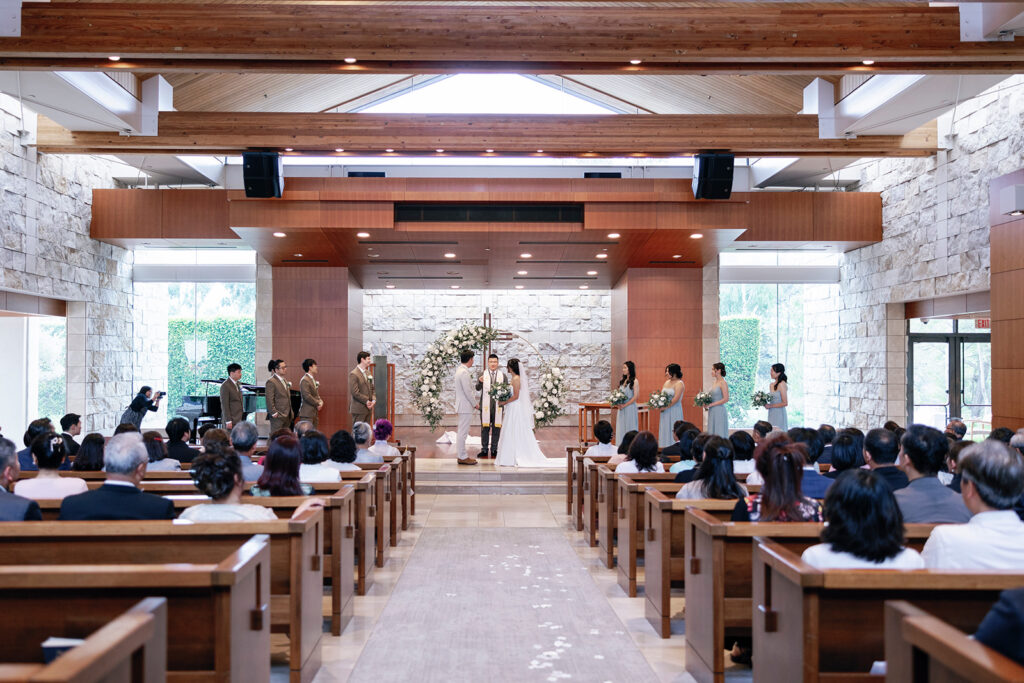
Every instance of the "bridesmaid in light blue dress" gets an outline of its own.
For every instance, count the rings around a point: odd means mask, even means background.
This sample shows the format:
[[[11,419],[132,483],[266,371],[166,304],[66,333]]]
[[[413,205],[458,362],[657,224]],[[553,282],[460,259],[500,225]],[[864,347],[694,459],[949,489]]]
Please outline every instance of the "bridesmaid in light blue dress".
[[[630,398],[626,403],[618,407],[618,412],[616,424],[616,445],[621,445],[622,439],[627,432],[638,430],[638,409],[636,397],[638,392],[635,365],[632,361],[626,361],[623,365],[623,374],[618,387]]]
[[[666,380],[661,391],[672,395],[671,404],[660,412],[659,423],[659,433],[658,440],[659,446],[663,448],[674,444],[676,441],[673,429],[674,423],[683,419],[683,412],[681,401],[684,390],[684,384],[682,380],[682,371],[679,364],[674,363],[667,366],[665,372]]]
[[[770,372],[772,380],[769,385],[771,401],[767,406],[768,410],[767,421],[772,424],[774,428],[783,431],[788,431],[787,407],[788,403],[788,383],[784,364],[776,363],[771,366]]]
[[[713,402],[706,408],[708,412],[708,419],[707,432],[725,438],[729,437],[728,415],[725,405],[729,400],[729,389],[725,380],[726,370],[724,363],[718,362],[713,364],[711,373],[713,382],[710,392]]]

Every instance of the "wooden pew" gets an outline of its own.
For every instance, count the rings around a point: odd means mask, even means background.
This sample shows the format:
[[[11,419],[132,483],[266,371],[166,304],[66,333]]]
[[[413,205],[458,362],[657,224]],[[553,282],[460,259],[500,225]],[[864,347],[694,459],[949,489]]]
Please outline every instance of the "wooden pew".
[[[819,570],[801,561],[800,557],[770,539],[757,539],[753,560],[753,588],[752,601],[754,665],[753,678],[760,683],[884,680],[881,676],[867,676],[873,662],[884,658],[884,601],[905,599],[961,630],[972,631],[999,597],[1001,590],[1024,586],[1024,569],[1004,572],[965,572],[930,570]]]
[[[573,507],[572,513],[574,517],[577,531],[584,531],[585,499],[590,490],[584,462],[584,451],[572,453],[569,460],[574,480]],[[589,458],[594,465],[607,463],[611,456],[596,456]]]
[[[131,560],[145,559],[147,563],[110,564],[111,558],[100,564],[72,564],[70,555],[52,543],[44,553],[45,560],[57,558],[60,564],[44,564],[40,556],[30,563],[0,552],[0,602],[4,609],[4,620],[9,629],[33,632],[35,623],[54,623],[62,617],[68,628],[84,632],[98,629],[147,597],[162,596],[167,598],[167,680],[173,683],[189,681],[244,683],[268,683],[270,678],[270,585],[271,569],[270,538],[257,534],[227,554],[200,553],[207,556],[201,563],[183,563],[182,547],[176,544],[173,558],[164,558],[163,540],[149,544],[152,554],[145,557],[132,556]],[[47,523],[15,523],[4,526],[39,526]],[[98,524],[91,522],[59,524]]]
[[[677,500],[649,486],[644,492],[645,518],[644,545],[644,578],[645,614],[647,619],[663,639],[670,637],[671,608],[670,603],[672,583],[685,581],[684,560],[686,551],[685,520],[687,508],[702,509],[718,519],[729,520],[737,500]]]
[[[10,628],[12,622],[5,618],[0,627],[0,683],[35,681],[51,683],[61,682],[118,683],[129,680],[144,683],[164,683],[167,673],[167,599],[154,597],[144,599],[96,630],[74,623],[78,616],[58,610],[33,612],[38,618],[21,628]],[[85,639],[83,643],[62,654],[49,664],[43,664],[41,643],[50,636]]]
[[[906,601],[887,601],[884,606],[886,679],[887,683],[901,683],[905,681],[931,681],[951,683],[1018,683],[1024,680],[1024,666],[974,640],[965,633]]]
[[[391,547],[397,547],[401,531],[408,528],[408,498],[405,494],[409,488],[403,485],[407,476],[405,459],[400,456],[386,459],[385,465],[373,464],[359,464],[360,468],[365,472],[374,472],[383,477],[384,481],[383,487],[384,495],[383,501],[386,506],[386,517],[389,543]]]
[[[5,564],[118,564],[188,562],[207,562],[223,556],[256,534],[266,535],[270,543],[270,615],[271,631],[286,634],[289,639],[289,664],[293,683],[310,681],[320,667],[320,644],[323,627],[323,541],[324,511],[311,508],[295,518],[268,522],[177,524],[166,521],[66,522],[45,522],[34,524],[0,524],[0,550]]]
[[[649,486],[672,498],[683,485],[675,482],[673,473],[641,473],[617,475],[606,483],[607,519],[611,520],[609,524],[601,527],[599,537],[604,542],[612,543],[612,533],[616,533],[613,546],[617,551],[617,581],[629,597],[637,597],[638,560],[644,556],[645,491]],[[613,497],[614,501],[608,501],[608,497]]]
[[[755,537],[767,538],[798,555],[808,547],[819,543],[823,524],[814,522],[738,522],[722,521],[702,510],[689,509],[685,517],[685,577],[687,613],[696,617],[686,622],[687,671],[698,681],[724,682],[725,650],[730,644],[728,639],[742,636],[749,637],[751,632],[751,596],[753,541]],[[929,524],[907,524],[908,545],[918,551],[922,548],[935,525]]]

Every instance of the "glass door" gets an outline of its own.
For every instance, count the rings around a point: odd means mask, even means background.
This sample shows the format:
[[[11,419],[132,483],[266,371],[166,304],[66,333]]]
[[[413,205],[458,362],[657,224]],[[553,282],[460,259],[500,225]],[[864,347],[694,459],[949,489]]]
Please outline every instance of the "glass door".
[[[932,340],[911,340],[910,351],[910,365],[911,369],[908,390],[908,397],[911,405],[910,422],[929,425],[942,429],[947,423],[952,410],[951,400],[953,396],[950,390],[951,385],[950,368],[950,338]]]
[[[968,438],[977,434],[987,434],[991,428],[991,351],[988,330],[977,326],[975,319],[962,320],[932,320],[926,328],[924,321],[910,320],[910,349],[908,361],[908,402],[910,422],[924,424],[943,429],[952,416],[964,420],[968,428]]]

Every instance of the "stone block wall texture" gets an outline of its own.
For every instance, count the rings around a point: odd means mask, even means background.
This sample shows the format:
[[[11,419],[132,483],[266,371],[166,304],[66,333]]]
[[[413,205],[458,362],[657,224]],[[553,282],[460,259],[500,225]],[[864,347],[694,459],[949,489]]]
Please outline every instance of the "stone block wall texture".
[[[457,293],[425,290],[409,291],[365,290],[363,294],[363,346],[375,355],[384,354],[396,367],[396,422],[401,425],[424,425],[412,401],[408,387],[416,364],[425,354],[429,344],[444,332],[467,324],[481,324],[486,309],[490,308],[494,327],[521,335],[538,349],[544,360],[557,362],[570,379],[568,414],[556,424],[577,424],[576,403],[583,401],[604,401],[609,393],[611,356],[610,292],[604,291],[568,292],[483,291],[469,290]],[[492,349],[501,357],[502,368],[510,357],[536,362],[536,353],[520,339],[496,343]],[[450,386],[441,394],[450,414],[444,424],[454,424],[454,393]],[[479,368],[485,359],[477,357],[475,368]]]
[[[133,328],[133,367],[135,391],[142,385],[152,386],[155,391],[166,391],[168,380],[168,323],[169,301],[166,295],[167,285],[163,283],[136,283],[134,290],[132,310]],[[158,412],[147,412],[142,426],[154,429],[163,429],[177,406],[172,407],[169,415],[167,401],[161,401]]]
[[[883,241],[845,254],[841,263],[841,281],[837,290],[822,286],[806,309],[807,373],[818,372],[817,382],[808,382],[807,421],[816,425],[821,422],[872,429],[888,419],[906,422],[906,338],[902,303],[989,289],[989,180],[1024,166],[1024,77],[1017,74],[975,98],[960,104],[951,115],[953,135],[942,144],[949,148],[932,157],[913,159],[884,159],[863,165],[858,191],[881,192],[883,207]]]
[[[34,149],[23,144],[18,132],[22,127],[20,106],[16,100],[0,94],[0,288],[68,300],[68,338],[67,410],[83,414],[86,431],[112,430],[133,395],[132,360],[132,252],[90,239],[89,232],[93,188],[114,188],[113,164],[99,157],[37,154]],[[21,427],[11,426],[12,433],[18,433]]]

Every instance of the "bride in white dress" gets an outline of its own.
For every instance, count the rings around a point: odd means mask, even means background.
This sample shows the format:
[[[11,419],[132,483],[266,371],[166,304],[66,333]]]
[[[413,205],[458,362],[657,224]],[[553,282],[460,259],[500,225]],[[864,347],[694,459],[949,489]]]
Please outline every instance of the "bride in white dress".
[[[534,412],[526,369],[517,358],[508,360],[507,368],[509,372],[513,395],[508,401],[503,402],[503,423],[499,439],[496,466],[535,468],[565,468],[566,459],[550,459],[544,456],[534,435]]]

